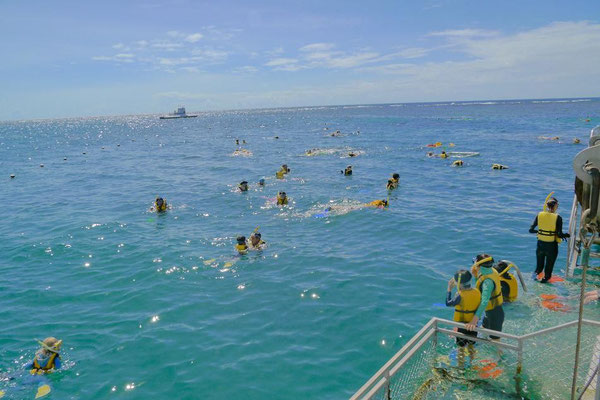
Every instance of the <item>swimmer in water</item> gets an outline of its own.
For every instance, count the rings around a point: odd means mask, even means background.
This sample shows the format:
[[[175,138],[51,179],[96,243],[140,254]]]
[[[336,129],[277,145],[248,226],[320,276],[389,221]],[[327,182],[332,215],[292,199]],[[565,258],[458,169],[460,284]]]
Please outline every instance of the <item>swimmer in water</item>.
[[[493,164],[492,167],[492,169],[496,170],[500,170],[509,169],[509,167],[501,164]]]
[[[358,154],[351,152],[347,155],[350,157],[354,157]]]
[[[242,181],[238,186],[238,190],[241,192],[245,192],[248,191],[248,182],[246,181]]]
[[[288,204],[288,200],[287,196],[285,192],[282,191],[278,193],[277,198],[277,205],[286,205]]]
[[[261,178],[258,182],[258,185],[262,187],[263,186],[265,186],[265,179]]]
[[[447,153],[444,151],[443,150],[439,156],[440,158],[445,159],[449,157]]]
[[[579,138],[574,138],[573,140],[573,144],[580,144],[581,142]]]
[[[61,368],[60,349],[61,349],[62,341],[53,337],[49,337],[41,341],[37,341],[42,347],[37,351],[33,360],[27,367],[33,375],[48,373]]]
[[[247,243],[250,250],[261,250],[266,247],[266,242],[265,242],[261,239],[261,235],[259,232],[256,232],[252,233]]]
[[[349,165],[342,171],[341,171],[345,176],[349,176],[352,175],[352,167],[353,166]]]
[[[287,174],[291,172],[292,171],[288,168],[287,164],[283,164],[280,170],[276,172],[276,178],[281,179]]]
[[[399,179],[400,177],[398,173],[394,173],[392,176],[392,178],[388,180],[386,187],[388,190],[392,190],[397,188],[399,185]]]
[[[248,250],[248,247],[246,243],[246,237],[244,236],[238,236],[236,239],[237,243],[235,246],[235,250],[238,251],[239,254],[246,254]]]
[[[381,208],[379,209],[387,208],[389,205],[388,200],[374,200],[374,201],[367,203],[363,206],[368,207],[372,207]]]
[[[168,205],[166,201],[166,200],[161,197],[157,197],[153,206],[150,211],[155,211],[160,213],[164,212],[168,209]]]

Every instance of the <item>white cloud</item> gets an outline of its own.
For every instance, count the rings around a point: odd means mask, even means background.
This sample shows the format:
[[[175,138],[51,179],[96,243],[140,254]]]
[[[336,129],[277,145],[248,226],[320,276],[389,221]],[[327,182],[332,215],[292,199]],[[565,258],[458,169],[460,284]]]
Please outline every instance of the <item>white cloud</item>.
[[[264,65],[269,66],[271,66],[276,67],[284,65],[288,65],[297,63],[298,61],[297,59],[289,58],[278,58],[271,60]]]
[[[188,35],[187,35],[184,40],[187,42],[191,43],[195,43],[202,39],[203,37],[204,36],[200,33],[196,33]]]
[[[122,43],[117,43],[112,46],[113,49],[121,50],[125,50],[125,51],[129,48]]]
[[[485,37],[491,37],[499,35],[499,32],[490,30],[474,29],[457,29],[455,30],[447,30],[429,33],[428,36],[438,36],[447,37],[462,38]]]
[[[180,32],[176,30],[172,30],[167,32],[167,36],[174,38],[180,37],[184,35]]]
[[[183,47],[183,44],[174,42],[162,41],[157,41],[153,43],[152,43],[151,47],[158,49],[161,49],[170,51],[178,49]]]
[[[251,66],[247,65],[249,66],[244,66],[235,68],[233,69],[233,73],[240,74],[250,74],[258,72],[258,68]]]
[[[396,53],[399,57],[410,59],[414,58],[418,58],[426,56],[430,51],[430,49],[420,48],[406,48]]]
[[[299,50],[305,52],[319,52],[326,51],[331,49],[336,46],[335,45],[331,43],[325,43],[321,42],[323,43],[315,43],[306,45],[300,48]]]

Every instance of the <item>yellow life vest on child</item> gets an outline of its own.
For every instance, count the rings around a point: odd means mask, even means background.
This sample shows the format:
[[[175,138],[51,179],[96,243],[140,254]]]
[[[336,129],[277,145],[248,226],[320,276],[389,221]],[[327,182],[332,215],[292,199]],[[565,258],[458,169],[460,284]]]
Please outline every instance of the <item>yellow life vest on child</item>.
[[[282,170],[280,170],[276,172],[276,178],[279,179],[283,179],[285,172]]]
[[[467,323],[471,321],[480,304],[481,300],[481,294],[479,290],[474,288],[460,290],[459,293],[461,300],[459,304],[455,306],[455,310],[453,318],[454,321],[459,322]]]
[[[238,252],[242,253],[247,251],[248,249],[247,245],[245,244],[236,244],[235,248]]]
[[[279,197],[278,195],[277,200],[277,205],[286,205],[288,204],[288,200],[287,197]]]
[[[45,366],[42,367],[39,363],[36,356],[33,361],[33,367],[30,372],[34,375],[37,374],[41,374],[49,371],[55,368],[55,360],[58,356],[60,358],[59,354],[57,353],[52,353],[52,355],[50,356],[48,361]]]
[[[494,288],[492,294],[486,307],[485,311],[489,311],[495,309],[503,304],[503,298],[501,290],[501,285],[498,272],[493,269],[493,273],[485,275],[480,276],[477,281],[476,286],[479,291],[482,292],[481,287],[484,281],[488,279],[492,280],[494,284]]]
[[[506,278],[501,275],[499,277],[500,283],[504,282],[508,285],[509,289],[509,292],[508,297],[504,297],[503,300],[509,302],[513,302],[517,300],[518,294],[518,285],[514,275],[513,275],[509,273],[507,274],[510,276],[510,280]]]
[[[560,243],[561,239],[557,237],[556,226],[556,222],[559,214],[543,211],[538,214],[538,228],[537,239],[544,242],[556,242]]]

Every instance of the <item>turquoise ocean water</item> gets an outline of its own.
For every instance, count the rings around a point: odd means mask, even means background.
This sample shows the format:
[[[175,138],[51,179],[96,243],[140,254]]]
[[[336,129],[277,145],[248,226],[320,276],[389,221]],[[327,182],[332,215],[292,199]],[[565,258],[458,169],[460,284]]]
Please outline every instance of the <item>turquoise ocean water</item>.
[[[0,123],[0,199],[4,209],[0,231],[0,382],[7,398],[33,398],[34,388],[18,374],[36,351],[35,339],[53,335],[64,340],[63,371],[49,377],[53,399],[270,399],[348,398],[432,316],[451,318],[451,311],[433,305],[444,301],[447,280],[457,268],[470,266],[473,256],[482,251],[516,262],[525,273],[533,270],[536,238],[526,231],[549,191],[556,191],[566,228],[573,194],[572,157],[585,147],[571,143],[575,136],[585,142],[591,128],[600,122],[600,99],[524,101],[324,107],[200,113],[199,118],[163,121],[152,115]],[[548,324],[555,314],[537,307],[532,295],[507,309],[506,331],[519,332]],[[355,204],[388,197],[385,182],[394,171],[401,175],[401,187],[392,193],[388,210],[365,209],[315,219],[328,204]],[[427,158],[424,145],[438,141],[456,144],[452,150],[481,152],[479,157],[464,158],[464,168],[452,168],[449,160]],[[235,236],[250,233],[259,225],[268,249],[239,257],[234,250]],[[164,196],[174,208],[162,216],[147,212],[156,195]],[[287,191],[291,204],[282,210],[271,203],[278,190]],[[234,156],[236,138],[246,141],[252,156]],[[285,180],[275,180],[275,171],[285,162],[292,170]],[[234,190],[241,180],[250,181],[250,192],[242,194]],[[566,248],[563,244],[555,271],[564,269]],[[309,158],[303,153],[312,147],[329,150]],[[355,168],[350,178],[339,173],[349,163]],[[508,164],[509,170],[492,171],[491,163]],[[530,282],[534,292],[575,288],[551,289]],[[560,136],[560,142],[539,140],[537,136]],[[255,184],[262,176],[267,179],[264,189]],[[339,129],[342,137],[328,136]],[[349,151],[360,153],[348,159]]]

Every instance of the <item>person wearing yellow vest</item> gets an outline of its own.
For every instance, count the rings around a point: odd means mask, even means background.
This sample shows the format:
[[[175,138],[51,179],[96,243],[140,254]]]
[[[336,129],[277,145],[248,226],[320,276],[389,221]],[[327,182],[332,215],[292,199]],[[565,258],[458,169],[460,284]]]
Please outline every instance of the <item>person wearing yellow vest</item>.
[[[548,282],[552,275],[553,268],[558,254],[558,244],[562,239],[571,237],[568,233],[563,233],[562,230],[563,221],[561,216],[557,214],[558,204],[558,200],[554,197],[550,197],[553,192],[548,195],[545,202],[543,211],[538,214],[528,232],[537,234],[537,240],[536,255],[537,263],[535,271],[535,277],[544,270],[544,278],[539,282],[544,283]]]
[[[246,243],[246,237],[244,236],[238,236],[236,239],[237,243],[235,246],[236,252],[237,250],[239,254],[246,254],[248,251],[248,247]]]
[[[49,337],[42,341],[38,341],[41,347],[36,353],[33,362],[28,365],[27,367],[33,375],[48,373],[56,369],[61,369],[61,363],[59,352],[62,344],[62,340],[59,340],[53,337]]]
[[[482,323],[483,328],[501,332],[504,320],[503,302],[503,298],[501,290],[501,285],[498,274],[493,267],[494,263],[493,257],[487,254],[479,254],[475,259],[471,271],[477,279],[476,288],[481,292],[481,302],[470,322],[465,325],[468,330],[474,330],[476,327],[483,313],[485,312]],[[497,336],[490,335],[490,339],[495,340],[501,339]]]
[[[498,272],[504,302],[513,302],[517,300],[518,294],[518,284],[516,279],[514,275],[509,272],[509,270],[513,265],[505,261],[499,261],[493,268]]]
[[[470,284],[472,277],[471,273],[466,270],[460,270],[455,273],[453,277],[448,283],[446,306],[455,308],[453,320],[457,322],[467,323],[471,321],[481,301],[481,294],[477,288],[471,288]],[[462,347],[474,344],[474,341],[457,337],[456,342],[458,347]],[[477,337],[477,332],[467,330],[462,328],[458,328],[458,332],[470,336]],[[452,298],[452,288],[457,286],[457,292],[454,298]]]

